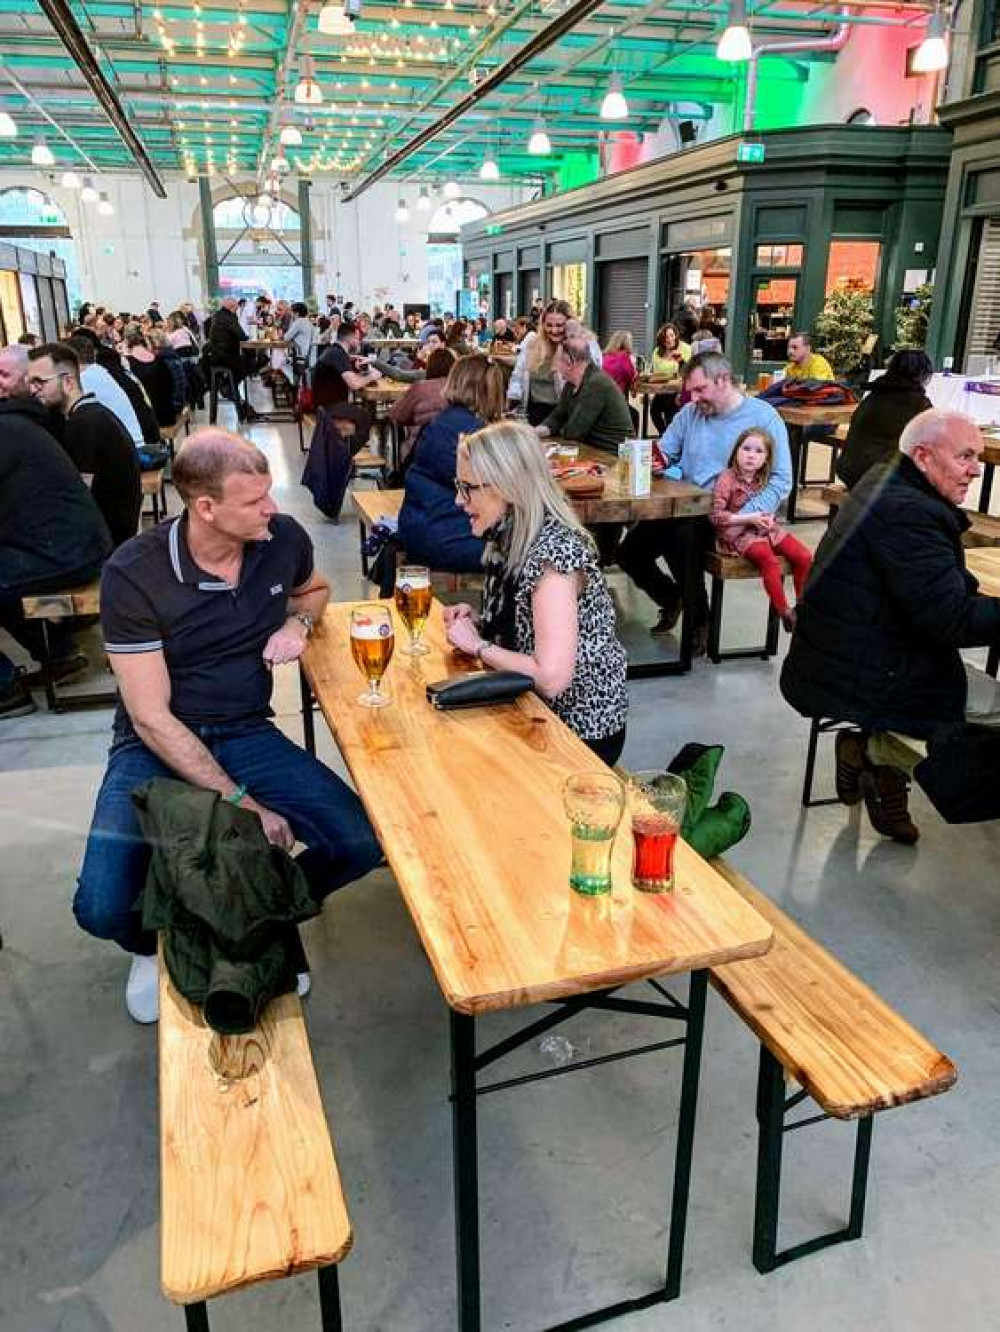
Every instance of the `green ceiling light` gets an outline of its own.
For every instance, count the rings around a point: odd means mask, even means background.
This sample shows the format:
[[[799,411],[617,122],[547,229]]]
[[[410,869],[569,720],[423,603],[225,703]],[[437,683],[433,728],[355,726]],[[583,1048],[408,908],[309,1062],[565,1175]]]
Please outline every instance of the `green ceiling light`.
[[[94,185],[91,176],[84,177],[83,187],[80,195],[82,202],[90,204],[98,202],[99,198],[99,194]]]
[[[423,212],[430,210],[431,202],[426,186],[423,186],[420,191],[417,202],[417,210]]]
[[[550,155],[552,151],[552,145],[543,119],[540,115],[535,121],[528,145],[528,151],[529,155],[541,156]]]
[[[295,124],[287,123],[282,126],[279,137],[281,145],[287,147],[300,147],[303,142],[303,137],[301,132]]]
[[[68,170],[62,174],[61,181],[61,186],[66,189],[77,190],[81,188],[82,182],[79,176],[75,172]]]
[[[301,64],[301,77],[294,91],[294,100],[297,105],[316,106],[323,104],[323,94],[315,78],[314,62],[311,57],[303,57]]]
[[[17,138],[18,131],[16,123],[8,113],[4,112],[0,112],[0,138]]]
[[[55,163],[55,158],[53,153],[42,136],[36,138],[31,151],[31,161],[33,165],[41,167],[52,167]]]
[[[915,53],[912,62],[912,70],[919,74],[938,72],[947,68],[949,60],[948,44],[946,38],[947,26],[944,13],[940,10],[935,10],[930,16],[925,36]]]
[[[745,0],[730,0],[727,26],[720,38],[716,50],[716,56],[718,60],[731,63],[744,62],[750,60],[752,53],[751,37],[746,23],[746,9]]]
[[[600,119],[608,121],[615,121],[628,119],[629,113],[628,104],[624,95],[622,78],[618,73],[614,71],[609,80],[607,90],[600,108]]]

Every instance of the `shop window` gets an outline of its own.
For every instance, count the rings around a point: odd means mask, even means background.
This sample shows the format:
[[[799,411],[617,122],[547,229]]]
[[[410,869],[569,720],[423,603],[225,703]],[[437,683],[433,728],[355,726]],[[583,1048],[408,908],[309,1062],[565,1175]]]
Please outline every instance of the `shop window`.
[[[699,307],[712,306],[715,325],[725,331],[730,290],[732,259],[731,247],[669,254],[662,259],[661,281],[664,303],[660,318],[673,319],[687,301]]]
[[[846,290],[874,292],[878,273],[882,245],[877,241],[858,241],[832,240],[830,247],[825,289],[826,296],[836,290]]]
[[[766,244],[756,246],[756,267],[763,269],[801,268],[802,264],[804,247],[800,244]]]
[[[799,278],[767,276],[755,278],[751,311],[753,335],[753,359],[771,362],[782,362],[787,360],[788,341],[793,331]]]
[[[587,270],[586,263],[552,264],[550,271],[550,290],[552,298],[566,301],[579,319],[585,320],[587,315],[586,304]]]
[[[0,272],[0,311],[2,315],[4,339],[6,343],[13,343],[26,331],[22,314],[17,272],[5,270]]]

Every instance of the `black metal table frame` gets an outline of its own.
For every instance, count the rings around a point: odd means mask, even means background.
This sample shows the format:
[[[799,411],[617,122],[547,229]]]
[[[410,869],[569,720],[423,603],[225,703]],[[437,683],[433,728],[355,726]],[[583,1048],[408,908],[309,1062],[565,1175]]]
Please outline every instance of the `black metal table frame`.
[[[648,982],[661,997],[661,1002],[616,998],[617,987],[558,1001],[556,1010],[528,1024],[484,1050],[476,1051],[476,1018],[450,1009],[450,1024],[452,1108],[459,1332],[481,1332],[477,1097],[576,1071],[683,1045],[684,1057],[674,1169],[668,1246],[663,1284],[645,1295],[625,1299],[552,1326],[546,1332],[573,1332],[675,1299],[680,1294],[700,1072],[708,971],[703,969],[691,972],[689,997],[686,1008],[656,979]],[[489,1065],[588,1008],[663,1018],[686,1024],[686,1035],[578,1061],[559,1067],[478,1086],[477,1075]]]
[[[343,1324],[339,1288],[338,1270],[334,1263],[317,1268],[320,1308],[320,1320],[321,1332],[342,1332]],[[204,1301],[184,1306],[186,1332],[210,1332],[207,1305]]]

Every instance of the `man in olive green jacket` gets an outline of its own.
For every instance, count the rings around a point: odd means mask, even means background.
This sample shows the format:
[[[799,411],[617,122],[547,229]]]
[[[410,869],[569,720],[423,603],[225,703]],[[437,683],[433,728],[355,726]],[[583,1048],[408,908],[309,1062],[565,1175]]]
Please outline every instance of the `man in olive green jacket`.
[[[582,339],[567,339],[563,346],[560,369],[566,384],[554,409],[536,430],[540,437],[554,436],[577,441],[615,452],[620,442],[633,434],[633,426],[625,397],[613,379],[595,366],[591,358],[588,343]]]

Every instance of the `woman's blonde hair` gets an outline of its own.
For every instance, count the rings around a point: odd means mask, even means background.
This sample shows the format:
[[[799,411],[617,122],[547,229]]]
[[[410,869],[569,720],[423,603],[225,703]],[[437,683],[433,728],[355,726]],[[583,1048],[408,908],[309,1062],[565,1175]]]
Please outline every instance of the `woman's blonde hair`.
[[[446,402],[465,406],[484,422],[496,421],[502,416],[504,407],[505,379],[501,367],[491,363],[485,355],[471,354],[457,360],[448,375],[443,395]]]
[[[605,351],[609,353],[619,351],[626,351],[631,354],[633,350],[633,340],[632,333],[628,330],[620,329],[612,332],[606,347]]]
[[[544,324],[545,316],[552,314],[562,315],[567,321],[574,318],[573,310],[565,300],[556,299],[548,302],[544,308],[538,322],[537,332],[526,354],[526,367],[530,373],[537,373],[544,363],[551,365],[558,350],[558,345],[552,342],[545,333]]]
[[[542,442],[531,427],[522,422],[502,420],[460,438],[459,451],[466,459],[477,483],[491,487],[510,505],[511,537],[509,549],[505,554],[508,567],[513,573],[519,571],[547,516],[552,516],[569,528],[579,533],[593,549],[592,539],[577,517],[570,502],[551,474]]]

